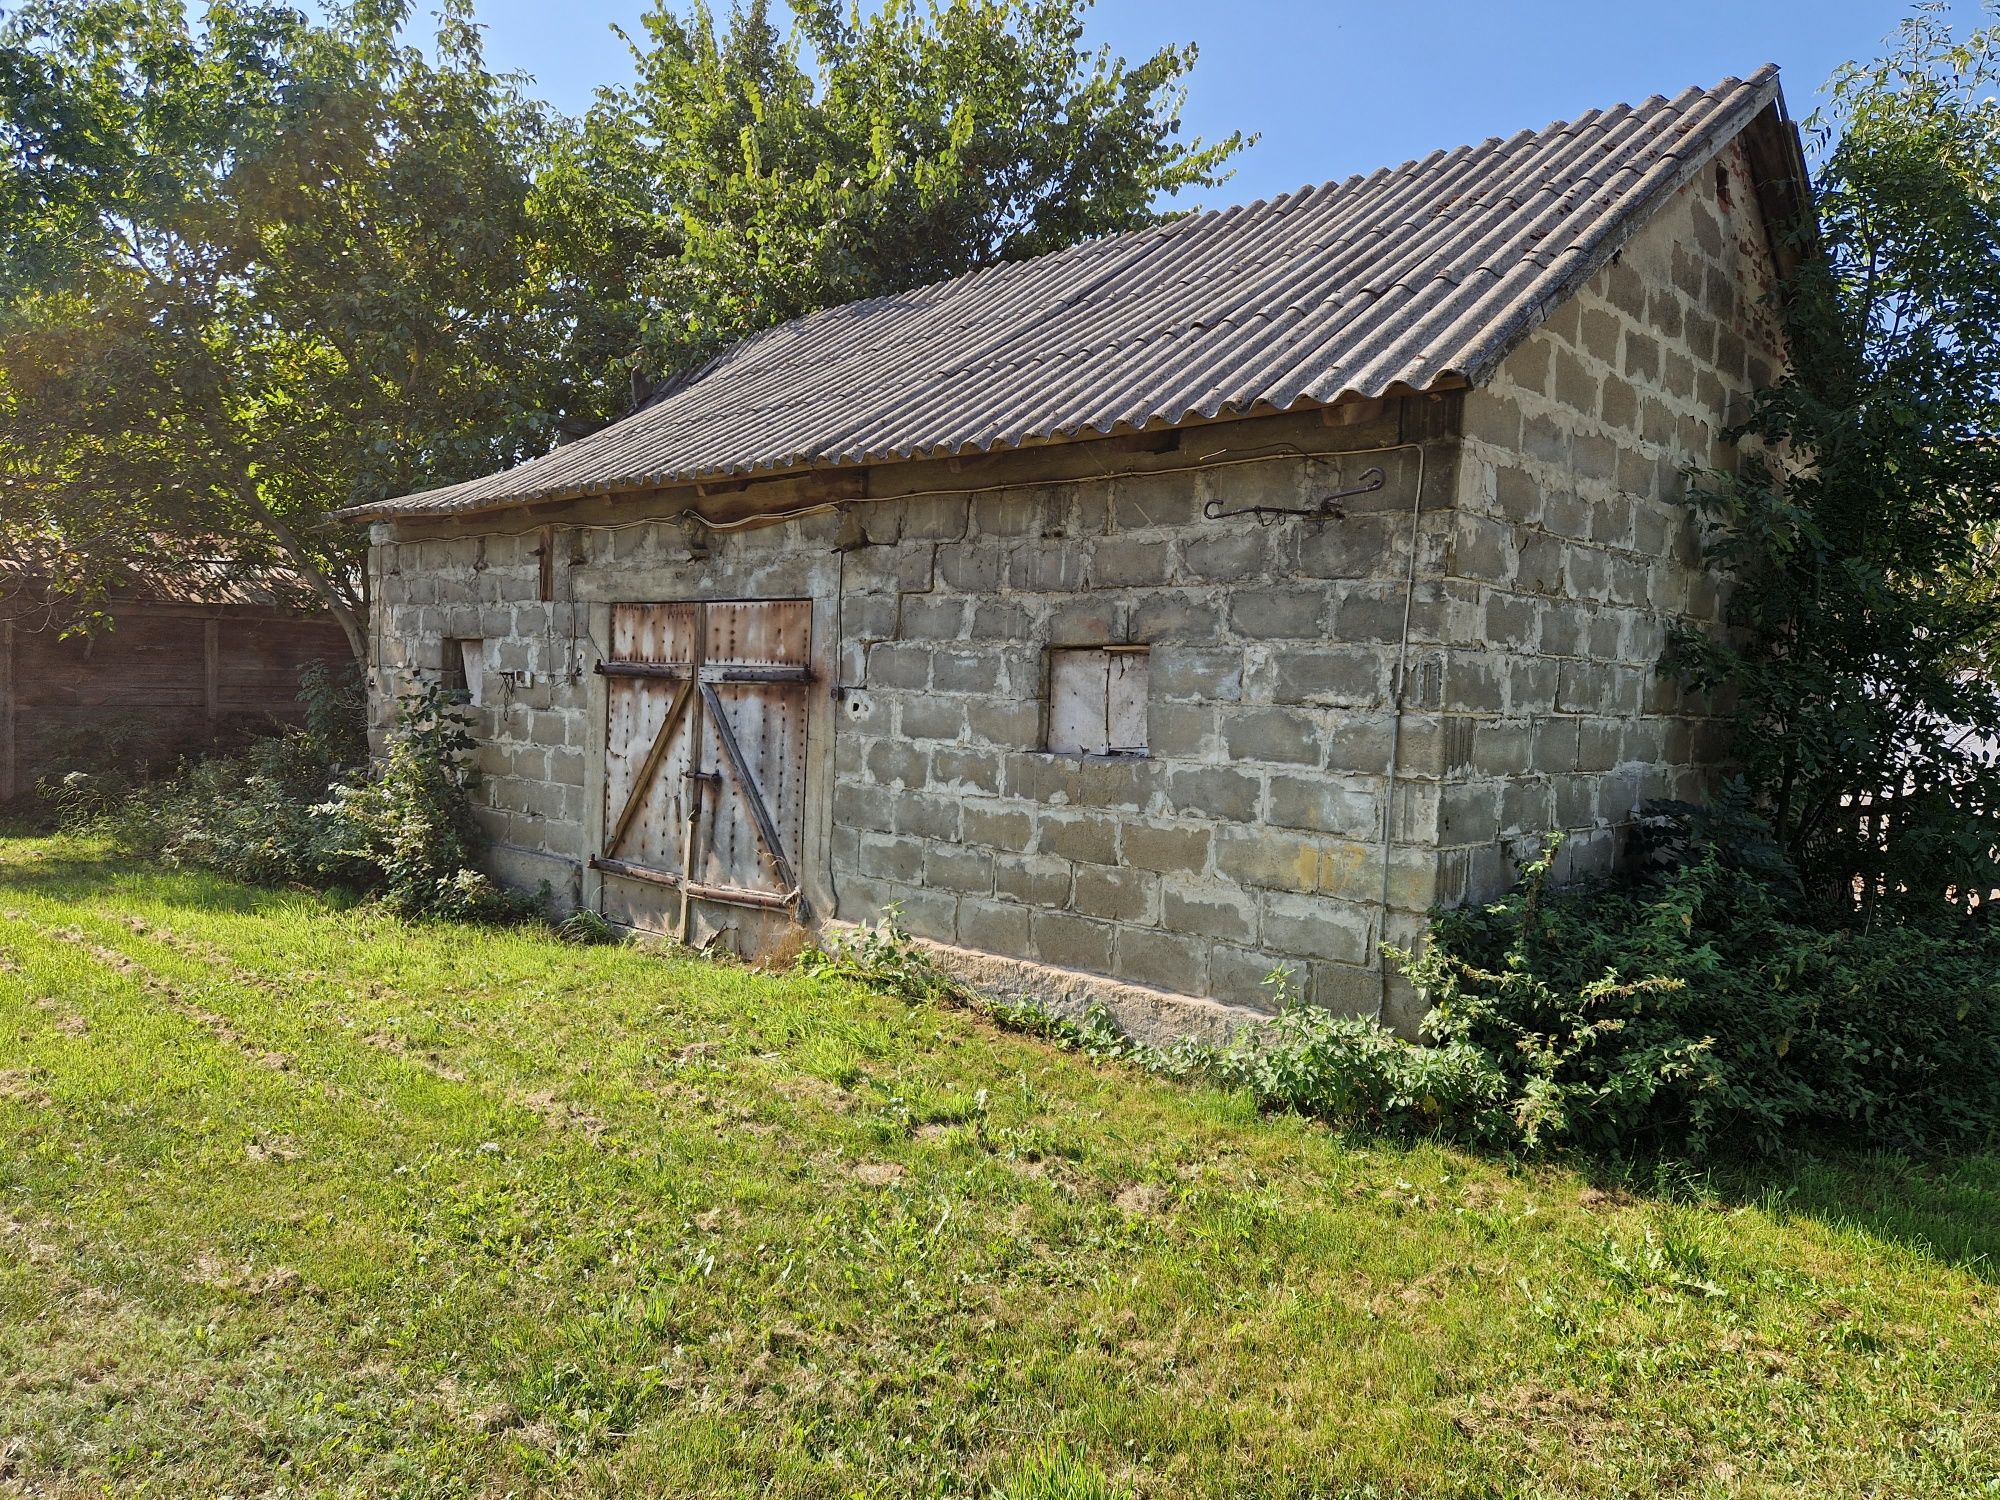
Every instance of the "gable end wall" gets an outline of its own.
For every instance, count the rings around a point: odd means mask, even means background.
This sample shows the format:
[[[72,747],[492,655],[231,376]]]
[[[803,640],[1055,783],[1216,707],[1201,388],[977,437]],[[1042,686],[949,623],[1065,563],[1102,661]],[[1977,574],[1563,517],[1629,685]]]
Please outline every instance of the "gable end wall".
[[[1725,727],[1705,704],[1656,671],[1672,621],[1712,626],[1721,616],[1720,584],[1702,562],[1686,467],[1731,468],[1735,455],[1721,434],[1783,365],[1783,337],[1764,299],[1775,277],[1766,232],[1740,141],[1680,189],[1628,246],[1465,400],[1463,454],[1445,585],[1452,603],[1444,698],[1452,718],[1437,832],[1443,900],[1484,899],[1506,888],[1537,833],[1559,828],[1568,835],[1558,874],[1604,869],[1618,858],[1637,804],[1652,797],[1701,797],[1725,756]]]

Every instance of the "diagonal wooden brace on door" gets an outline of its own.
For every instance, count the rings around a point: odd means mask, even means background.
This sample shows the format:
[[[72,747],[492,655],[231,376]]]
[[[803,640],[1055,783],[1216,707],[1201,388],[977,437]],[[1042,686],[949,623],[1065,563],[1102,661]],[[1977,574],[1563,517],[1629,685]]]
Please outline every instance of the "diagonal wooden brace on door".
[[[615,856],[623,840],[636,820],[652,789],[652,783],[669,747],[674,731],[691,697],[691,683],[684,679],[679,685],[659,729],[633,782],[630,793],[606,842],[604,852],[606,857]]]
[[[704,680],[699,686],[733,778],[743,795],[761,843],[782,888],[788,891],[798,891],[799,884],[782,847],[778,833],[759,788],[752,777],[731,725],[713,685]]]

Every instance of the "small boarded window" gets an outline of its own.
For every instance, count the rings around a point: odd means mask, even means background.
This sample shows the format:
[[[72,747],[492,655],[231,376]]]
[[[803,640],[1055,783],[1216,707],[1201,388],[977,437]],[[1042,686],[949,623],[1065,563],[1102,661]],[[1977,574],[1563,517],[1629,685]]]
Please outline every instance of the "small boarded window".
[[[1147,748],[1148,652],[1143,646],[1055,650],[1050,653],[1050,707],[1047,747],[1052,753],[1080,755],[1145,755]]]

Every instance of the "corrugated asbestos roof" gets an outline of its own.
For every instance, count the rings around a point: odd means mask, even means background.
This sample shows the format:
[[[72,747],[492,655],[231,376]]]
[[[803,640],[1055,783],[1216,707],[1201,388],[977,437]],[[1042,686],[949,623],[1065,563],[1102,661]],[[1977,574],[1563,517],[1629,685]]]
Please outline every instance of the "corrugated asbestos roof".
[[[747,339],[632,416],[512,470],[348,512],[353,517],[450,513],[730,476],[983,452],[1042,441],[1477,382],[1627,239],[1656,205],[1779,97],[1775,66],[1748,78],[1601,112],[1250,205],[1186,217],[896,295],[839,306]]]

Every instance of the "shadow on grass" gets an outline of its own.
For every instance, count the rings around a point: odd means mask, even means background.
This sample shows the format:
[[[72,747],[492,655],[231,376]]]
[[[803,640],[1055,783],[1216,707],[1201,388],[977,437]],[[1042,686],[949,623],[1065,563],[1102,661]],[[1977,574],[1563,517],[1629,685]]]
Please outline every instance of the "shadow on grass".
[[[353,904],[350,893],[254,887],[203,872],[139,866],[130,855],[92,843],[63,841],[45,845],[23,859],[5,848],[6,833],[0,830],[0,892],[13,891],[57,900],[98,899],[127,895],[176,908],[252,916],[286,907],[306,894],[335,910]]]
[[[1735,1168],[1723,1184],[1727,1197],[1755,1205],[1780,1222],[1812,1222],[1903,1247],[1916,1254],[1989,1283],[2000,1283],[2000,1156],[1984,1153],[1919,1157],[1889,1152],[1828,1153],[1823,1155],[1800,1154],[1781,1163]]]
[[[1599,1189],[1640,1199],[1754,1209],[1782,1226],[1817,1225],[1831,1232],[1859,1236],[1991,1284],[2000,1284],[2000,1151],[1991,1147],[1929,1153],[1862,1149],[1821,1142],[1769,1157],[1719,1158],[1702,1167],[1670,1156],[1566,1155],[1559,1159]]]

